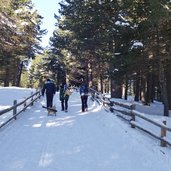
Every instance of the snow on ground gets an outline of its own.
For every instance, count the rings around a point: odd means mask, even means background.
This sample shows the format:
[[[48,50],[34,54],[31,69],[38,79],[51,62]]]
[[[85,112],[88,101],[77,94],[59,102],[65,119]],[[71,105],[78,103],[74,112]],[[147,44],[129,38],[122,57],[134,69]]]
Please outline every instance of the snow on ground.
[[[18,100],[18,102],[22,101],[23,100],[27,97],[31,95],[31,92],[35,92],[36,90],[34,89],[14,87],[0,87],[0,110],[5,109],[9,107],[13,106],[13,102],[14,100]]]
[[[128,100],[113,98],[110,100],[113,101],[123,103],[129,105],[130,105],[134,104],[136,109],[135,110],[139,112],[140,112],[141,115],[146,117],[160,124],[163,124],[163,121],[166,121],[166,126],[170,128],[171,128],[171,117],[168,117],[163,116],[164,108],[164,107],[162,103],[163,102],[159,102],[155,101],[148,106],[149,105],[144,105],[140,102],[136,102],[134,101],[132,96],[128,96]],[[145,128],[149,130],[151,130],[151,132],[157,134],[155,135],[160,136],[161,132],[161,128],[158,128],[160,127],[154,125],[149,122],[145,121],[145,120],[138,117],[135,117],[136,122],[138,122],[141,126],[142,124],[144,129]],[[171,144],[171,132],[167,131],[167,138]],[[105,97],[111,98],[109,94],[105,94]],[[130,117],[126,117],[124,115],[120,114],[118,115],[120,115],[124,116],[126,118],[131,119]],[[120,109],[124,109],[118,106],[114,107]],[[171,116],[171,111],[170,109],[169,114]],[[116,111],[113,112],[117,114],[118,114]]]
[[[45,104],[45,98],[41,97],[40,101],[36,102],[32,108],[28,109],[20,115],[17,120],[12,122],[8,125],[0,130],[0,171],[149,171],[170,171],[171,161],[171,148],[167,147],[163,148],[159,146],[160,142],[137,129],[133,129],[127,124],[111,113],[104,110],[103,107],[94,102],[89,99],[89,111],[82,113],[81,110],[80,98],[78,92],[73,92],[69,100],[69,109],[68,113],[62,112],[60,110],[59,94],[56,93],[54,101],[58,110],[57,116],[47,116],[46,110],[42,108],[42,104]],[[2,99],[4,106],[7,99],[5,93],[7,92],[0,90],[1,97],[0,104],[2,107]],[[23,98],[23,89],[17,89],[13,88],[8,91],[17,91],[17,95],[22,94],[19,98]],[[16,94],[12,97],[15,98]]]
[[[12,106],[13,106],[14,102],[14,100],[17,100],[17,104],[18,103],[22,101],[26,98],[32,95],[31,94],[31,93],[35,93],[36,91],[36,89],[27,88],[11,87],[0,87],[0,110],[6,109]],[[13,116],[13,112],[11,111],[4,115],[0,115],[0,125],[1,125],[6,121]],[[19,110],[24,107],[18,107],[18,111]]]

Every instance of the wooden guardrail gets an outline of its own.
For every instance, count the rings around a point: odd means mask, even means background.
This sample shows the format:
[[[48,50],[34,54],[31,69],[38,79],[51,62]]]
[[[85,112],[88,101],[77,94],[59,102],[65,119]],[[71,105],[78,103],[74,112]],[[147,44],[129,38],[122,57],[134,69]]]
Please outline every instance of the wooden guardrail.
[[[0,129],[1,128],[7,124],[12,120],[14,119],[16,120],[18,115],[22,112],[26,110],[28,108],[26,107],[32,106],[37,99],[41,97],[40,91],[36,91],[34,94],[32,91],[31,96],[28,97],[24,100],[18,103],[17,104],[17,100],[14,100],[13,105],[12,107],[5,109],[0,111],[0,116],[3,115],[8,114],[6,113],[12,112],[11,118],[10,116],[9,119],[0,125]],[[17,109],[20,105],[20,108],[23,104],[23,107],[18,111]]]
[[[166,120],[163,120],[162,123],[158,123],[144,115],[144,114],[134,110],[132,112],[133,116],[134,116],[138,117],[160,128],[161,131],[160,136],[152,132],[145,128],[137,122],[136,123],[135,117],[133,117],[135,118],[131,120],[130,123],[133,126],[131,127],[136,127],[140,129],[158,139],[161,140],[161,146],[164,146],[162,147],[166,146],[166,144],[170,145],[171,147],[171,143],[168,139],[167,141],[166,134],[167,131],[171,132],[171,128],[167,127],[166,124]]]
[[[103,104],[104,106],[109,105],[110,105],[110,101],[109,98],[106,97],[102,94],[95,90],[91,88],[89,88],[92,100],[96,100],[99,104]]]
[[[171,147],[171,141],[168,140],[166,136],[167,136],[167,131],[171,133],[171,128],[167,127],[166,124],[166,120],[164,120],[160,123],[156,122],[148,117],[147,118],[148,114],[146,114],[136,111],[136,105],[131,103],[124,103],[126,104],[116,101],[118,102],[111,100],[112,99],[106,97],[100,93],[92,89],[90,89],[91,94],[93,94],[93,97],[94,99],[99,101],[100,102],[105,106],[109,106],[111,112],[118,112],[120,113],[116,115],[128,121],[131,126],[131,128],[135,128],[136,127],[149,134],[159,140],[160,140],[160,145],[163,147],[167,146],[165,145],[170,145]],[[144,127],[143,124],[142,124],[138,122],[138,118],[142,119],[142,120],[146,121],[150,124],[151,124],[160,128],[160,136]],[[121,114],[130,117],[130,119],[125,119],[125,118],[121,116]]]

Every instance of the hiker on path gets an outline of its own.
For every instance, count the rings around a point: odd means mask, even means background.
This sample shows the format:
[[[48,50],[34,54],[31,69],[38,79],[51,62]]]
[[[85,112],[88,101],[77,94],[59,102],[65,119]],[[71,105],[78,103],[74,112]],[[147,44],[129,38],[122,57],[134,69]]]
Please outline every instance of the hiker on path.
[[[60,87],[60,92],[59,96],[61,103],[61,111],[63,111],[67,112],[68,110],[68,102],[70,94],[70,91],[66,84],[63,83]]]
[[[88,100],[88,96],[89,90],[88,89],[88,85],[84,83],[82,83],[80,87],[80,93],[82,106],[81,109],[82,107],[82,112],[88,111],[88,106],[87,102]]]
[[[56,91],[56,87],[53,81],[48,78],[43,87],[42,91],[42,95],[43,97],[46,92],[46,98],[47,108],[49,108],[50,106],[50,109],[53,105],[53,96],[55,95]]]

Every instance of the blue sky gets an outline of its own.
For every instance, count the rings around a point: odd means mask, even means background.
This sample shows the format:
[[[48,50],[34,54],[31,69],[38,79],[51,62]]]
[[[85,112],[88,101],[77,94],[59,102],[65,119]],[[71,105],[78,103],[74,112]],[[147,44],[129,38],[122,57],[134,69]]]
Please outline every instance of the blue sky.
[[[54,18],[54,13],[57,14],[58,14],[58,11],[60,7],[58,3],[62,1],[60,0],[47,0],[49,1],[43,0],[32,0],[32,1],[34,5],[35,9],[37,9],[39,14],[43,17],[44,17],[42,27],[42,29],[47,29],[48,31],[47,35],[45,35],[42,39],[42,46],[45,47],[49,44],[49,39],[52,35],[53,32],[55,28],[55,24],[56,20]]]

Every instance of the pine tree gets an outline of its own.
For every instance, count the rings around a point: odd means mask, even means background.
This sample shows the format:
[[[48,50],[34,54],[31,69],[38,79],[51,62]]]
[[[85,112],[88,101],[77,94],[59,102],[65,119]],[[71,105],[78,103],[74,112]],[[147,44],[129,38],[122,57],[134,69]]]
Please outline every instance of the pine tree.
[[[3,10],[0,13],[2,14],[0,18],[1,34],[2,32],[0,43],[0,61],[2,66],[1,70],[3,71],[4,75],[3,77],[6,79],[4,86],[8,86],[11,81],[13,85],[19,86],[23,65],[27,59],[32,58],[34,57],[34,53],[39,49],[40,49],[39,43],[41,36],[41,35],[45,33],[45,31],[40,29],[40,26],[42,17],[39,15],[37,13],[33,8],[32,4],[30,0],[4,0],[3,3],[5,4],[0,4],[0,8]],[[13,68],[15,70],[13,70],[9,68]]]

